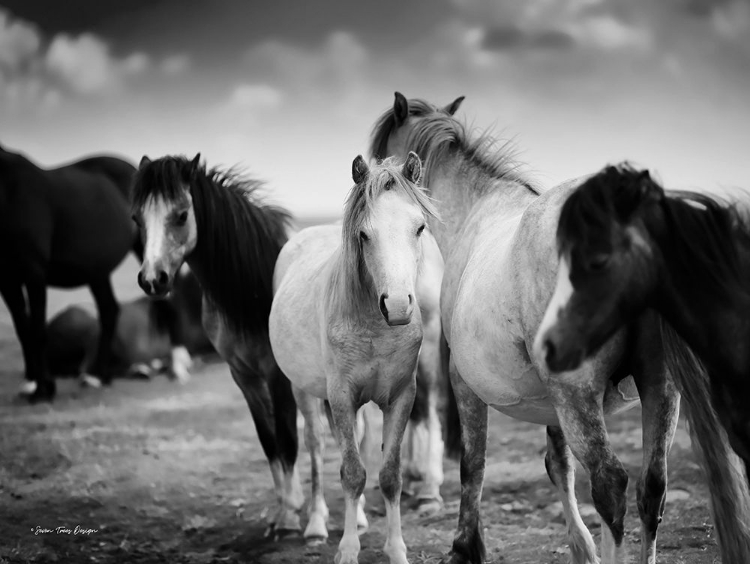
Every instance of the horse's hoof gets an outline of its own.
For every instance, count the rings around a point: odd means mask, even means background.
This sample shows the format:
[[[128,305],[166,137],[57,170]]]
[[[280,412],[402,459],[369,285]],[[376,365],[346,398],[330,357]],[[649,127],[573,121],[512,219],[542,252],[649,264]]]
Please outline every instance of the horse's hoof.
[[[91,375],[87,374],[82,374],[80,378],[80,383],[81,387],[87,387],[95,389],[101,388],[103,384],[102,380],[96,376]]]
[[[432,516],[440,512],[444,507],[441,499],[433,498],[422,498],[417,501],[415,509],[419,517],[427,517]]]
[[[334,564],[358,564],[358,552],[348,551],[338,551],[334,558]]]
[[[40,386],[30,395],[27,398],[30,404],[35,404],[43,402],[47,402],[51,403],[54,398],[56,390],[55,386],[53,381],[53,383]]]
[[[24,397],[33,395],[37,389],[37,383],[32,380],[26,380],[22,385],[19,390],[19,395]]]
[[[315,547],[327,544],[327,537],[323,536],[310,536],[305,538],[306,546],[311,547]]]

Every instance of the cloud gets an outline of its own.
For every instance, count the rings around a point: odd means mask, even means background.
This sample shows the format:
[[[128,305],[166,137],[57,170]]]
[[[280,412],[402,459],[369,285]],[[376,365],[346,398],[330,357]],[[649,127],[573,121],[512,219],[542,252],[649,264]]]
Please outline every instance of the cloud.
[[[649,29],[624,23],[612,15],[592,15],[570,24],[569,29],[571,34],[578,39],[579,43],[606,50],[635,48],[640,49],[649,49],[652,45],[652,35]]]
[[[191,64],[191,61],[189,56],[185,54],[178,54],[165,57],[160,64],[160,68],[165,75],[177,75],[182,73],[189,69]]]
[[[282,104],[283,97],[282,93],[277,89],[267,84],[240,84],[231,93],[229,101],[229,105],[234,108],[255,110],[262,109],[273,109],[278,107]]]
[[[27,22],[11,19],[10,14],[0,9],[0,72],[13,72],[32,61],[39,50],[41,45],[41,38],[36,28]]]
[[[550,29],[527,31],[515,26],[505,26],[487,29],[484,33],[481,44],[482,48],[492,51],[502,51],[512,49],[568,49],[576,46],[576,41],[572,34],[562,30]]]

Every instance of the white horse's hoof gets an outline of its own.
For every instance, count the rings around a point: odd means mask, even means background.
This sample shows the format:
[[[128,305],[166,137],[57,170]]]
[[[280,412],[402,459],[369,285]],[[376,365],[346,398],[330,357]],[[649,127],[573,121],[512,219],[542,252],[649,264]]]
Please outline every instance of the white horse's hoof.
[[[24,396],[29,396],[35,393],[37,389],[37,385],[36,381],[30,380],[26,380],[21,386],[19,390],[19,395]]]
[[[328,537],[312,536],[305,536],[305,542],[307,547],[315,547],[327,544]]]
[[[420,517],[427,517],[432,516],[440,512],[443,508],[443,503],[441,499],[431,498],[424,498],[418,500],[416,508],[417,515]]]
[[[336,554],[334,558],[334,564],[358,564],[358,551],[343,551],[339,550]]]
[[[190,370],[193,365],[193,360],[189,353],[185,347],[180,346],[172,349],[171,356],[171,372],[175,379],[180,383],[187,383],[190,379]]]
[[[102,387],[102,382],[98,377],[91,375],[86,374],[82,374],[79,379],[81,387],[88,387],[97,389]]]

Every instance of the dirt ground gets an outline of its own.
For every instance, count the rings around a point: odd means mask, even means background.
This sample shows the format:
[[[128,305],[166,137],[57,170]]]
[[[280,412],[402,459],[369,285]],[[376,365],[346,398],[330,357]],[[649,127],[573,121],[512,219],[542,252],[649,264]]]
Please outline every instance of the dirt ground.
[[[264,537],[265,515],[274,502],[271,477],[246,406],[225,365],[219,362],[202,365],[188,384],[181,386],[160,378],[151,382],[119,381],[104,390],[81,389],[74,381],[60,381],[58,399],[53,405],[27,406],[13,397],[21,382],[22,358],[6,310],[0,305],[0,563],[150,563],[193,564],[228,563],[288,564],[331,562],[342,531],[343,501],[338,475],[339,456],[330,437],[325,457],[326,496],[331,510],[329,544],[309,550],[298,537],[277,542]],[[544,470],[545,429],[493,413],[482,509],[489,561],[499,563],[561,563],[569,561],[562,510]],[[661,564],[719,562],[710,523],[707,495],[682,422],[669,460],[670,493],[658,543]],[[405,497],[403,527],[411,563],[436,564],[449,549],[457,517],[460,482],[457,463],[446,461],[445,510],[431,517],[418,517]],[[610,438],[631,476],[626,531],[631,559],[635,562],[640,550],[634,487],[641,460],[640,411],[636,409],[610,422]],[[361,564],[387,562],[381,550],[384,541],[385,513],[380,493],[370,485],[366,493],[371,527],[362,537]],[[577,489],[585,521],[597,538],[600,526],[591,506],[586,477],[579,470]],[[132,260],[117,272],[117,291],[121,299],[137,296]],[[85,290],[74,293],[50,292],[50,316],[67,303],[89,299]],[[309,487],[309,461],[303,447],[300,457],[303,483]]]

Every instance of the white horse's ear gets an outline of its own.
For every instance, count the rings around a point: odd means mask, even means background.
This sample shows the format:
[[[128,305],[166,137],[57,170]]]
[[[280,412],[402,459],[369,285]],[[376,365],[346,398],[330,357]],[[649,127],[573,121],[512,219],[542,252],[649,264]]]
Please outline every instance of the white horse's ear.
[[[422,175],[422,166],[421,161],[417,154],[410,151],[402,168],[402,173],[406,179],[417,185]]]
[[[352,164],[352,177],[356,185],[364,181],[367,176],[369,172],[369,168],[362,155],[358,155],[354,160]]]
[[[148,165],[152,162],[150,158],[148,156],[144,155],[141,160],[139,164],[139,169],[142,169]]]
[[[466,96],[460,96],[453,101],[442,109],[447,113],[453,115],[457,112]]]
[[[409,113],[409,109],[408,102],[404,95],[399,92],[395,92],[395,97],[393,109],[394,119],[395,117],[396,125],[398,126],[402,125],[408,117]]]

